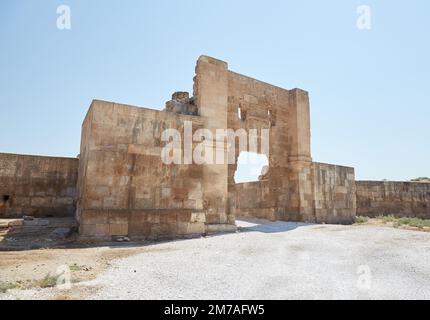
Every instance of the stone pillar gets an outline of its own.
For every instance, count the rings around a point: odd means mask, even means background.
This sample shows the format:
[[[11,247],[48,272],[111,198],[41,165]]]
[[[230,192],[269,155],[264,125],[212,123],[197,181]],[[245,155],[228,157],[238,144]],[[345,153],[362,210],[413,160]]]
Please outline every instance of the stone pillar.
[[[215,138],[216,129],[227,129],[228,87],[228,67],[227,63],[207,56],[201,56],[197,61],[195,82],[194,85],[194,96],[199,115],[204,119],[204,127],[210,130]],[[230,231],[235,220],[228,217],[228,165],[226,161],[224,164],[215,164],[215,156],[217,152],[223,153],[225,160],[227,151],[224,142],[224,147],[217,150],[216,145],[216,141],[214,140],[213,146],[214,164],[204,164],[203,173],[203,196],[204,208],[206,211],[206,219],[208,232],[215,231]]]
[[[287,220],[292,220],[310,222],[315,222],[312,164],[310,143],[311,145],[310,127],[310,116],[309,97],[307,92],[299,89],[294,89],[290,91],[289,108],[290,113],[288,131],[288,138],[290,142],[288,156],[288,166],[290,187],[288,204],[286,210]]]

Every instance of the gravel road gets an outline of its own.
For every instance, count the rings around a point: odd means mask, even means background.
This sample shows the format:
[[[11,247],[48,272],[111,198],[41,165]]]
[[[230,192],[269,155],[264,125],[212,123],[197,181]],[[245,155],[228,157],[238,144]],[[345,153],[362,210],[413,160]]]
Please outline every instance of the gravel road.
[[[100,299],[430,299],[430,233],[403,230],[372,226],[352,226],[312,225],[254,220],[250,221],[237,221],[242,231],[235,233],[152,245],[145,248],[145,252],[115,261],[110,269],[88,284],[101,287],[89,298]]]

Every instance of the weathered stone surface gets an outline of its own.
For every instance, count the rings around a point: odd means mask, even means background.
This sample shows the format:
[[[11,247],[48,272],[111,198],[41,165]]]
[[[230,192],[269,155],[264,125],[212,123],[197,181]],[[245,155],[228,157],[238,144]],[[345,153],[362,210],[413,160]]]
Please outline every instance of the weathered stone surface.
[[[308,206],[312,209],[311,214],[307,216],[307,222],[328,223],[353,223],[356,212],[355,191],[354,169],[346,167],[317,163],[312,163],[312,175],[304,177],[304,183],[306,194],[301,200],[307,202]],[[255,182],[236,184],[236,214],[239,216],[248,216],[273,220],[278,220],[283,219],[279,209],[277,211],[271,198],[272,194],[270,187],[270,181],[264,180]],[[289,214],[289,220],[298,221],[303,221],[303,217],[298,214],[297,215]]]
[[[357,197],[357,215],[372,217],[387,215],[393,215],[397,217],[408,216],[406,217],[430,218],[430,183],[424,182],[403,182],[381,181],[356,181]]]
[[[234,232],[238,229],[237,228],[235,225],[227,224],[208,224],[206,227],[206,233],[211,234],[211,233],[228,232]]]
[[[264,191],[264,202],[262,206],[253,207],[249,204],[245,209],[250,209],[246,213],[243,206],[246,201],[242,199],[241,204],[236,205],[237,197],[236,186],[239,191],[244,191],[244,186],[236,185],[234,179],[234,175],[237,169],[237,164],[229,165],[228,172],[228,191],[231,217],[236,210],[238,215],[250,215],[280,220],[312,221],[314,216],[312,200],[313,192],[308,182],[312,180],[312,162],[310,148],[310,116],[308,92],[299,89],[287,90],[229,71],[228,76],[228,127],[234,130],[243,129],[248,130],[258,129],[258,145],[262,143],[261,129],[270,129],[269,139],[270,147],[268,158],[270,164],[263,174],[261,187],[254,186],[260,193]],[[239,143],[236,142],[235,155],[237,160],[240,154]],[[261,149],[254,152],[262,153]],[[254,201],[251,196],[250,203]]]
[[[80,172],[78,187],[80,198],[77,215],[81,225],[81,234],[85,236],[94,235],[95,226],[106,225],[106,228],[99,227],[99,234],[113,236],[126,235],[155,237],[176,235],[178,221],[191,223],[192,213],[202,209],[201,192],[203,166],[194,164],[186,165],[166,165],[161,160],[161,135],[164,129],[169,128],[183,129],[184,121],[193,121],[193,130],[201,129],[202,123],[199,118],[175,113],[158,111],[99,101],[94,101],[83,126]]]
[[[195,102],[193,98],[189,98],[189,93],[187,92],[175,92],[172,96],[172,100],[166,102],[166,106],[165,110],[168,112],[172,112],[180,114],[189,115],[193,115],[197,116],[198,114],[198,108],[195,104]]]
[[[353,168],[319,163],[313,163],[314,177],[314,186],[315,222],[320,223],[341,223],[348,224],[354,221],[356,213],[355,176]]]
[[[73,216],[75,212],[76,186],[79,160],[76,158],[65,158],[7,154],[0,153],[0,217],[20,217],[24,215],[62,217]]]

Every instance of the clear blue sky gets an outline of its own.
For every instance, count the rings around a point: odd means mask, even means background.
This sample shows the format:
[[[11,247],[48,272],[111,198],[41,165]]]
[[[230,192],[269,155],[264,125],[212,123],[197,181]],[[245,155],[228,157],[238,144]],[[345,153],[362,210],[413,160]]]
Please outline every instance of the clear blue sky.
[[[317,161],[355,166],[358,179],[386,179],[400,180],[430,175],[430,40],[430,1],[367,0],[289,1],[225,1],[165,1],[98,1],[92,0],[32,1],[0,0],[0,152],[69,156],[75,156],[79,153],[80,127],[91,100],[97,98],[161,109],[174,91],[183,90],[191,92],[195,61],[200,54],[207,54],[229,62],[230,69],[285,88],[300,87],[310,92],[311,103],[313,159]],[[372,30],[362,32],[356,28],[357,5],[368,4],[372,10]],[[70,5],[72,22],[71,30],[57,30],[57,5]]]

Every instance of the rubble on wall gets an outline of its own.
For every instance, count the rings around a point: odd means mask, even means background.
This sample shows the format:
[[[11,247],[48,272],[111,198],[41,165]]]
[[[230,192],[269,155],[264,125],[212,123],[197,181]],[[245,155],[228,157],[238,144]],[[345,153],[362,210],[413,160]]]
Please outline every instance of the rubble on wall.
[[[197,116],[198,114],[198,109],[194,102],[194,98],[190,98],[188,92],[176,92],[172,95],[172,99],[170,101],[166,102],[165,111],[170,112],[187,115],[192,115]]]

